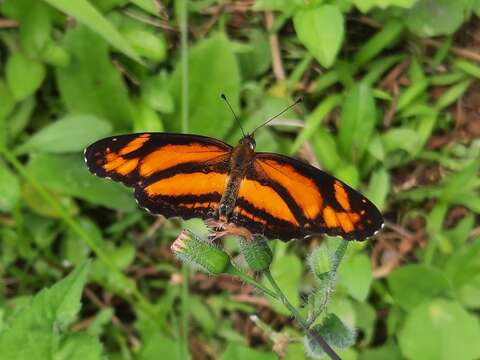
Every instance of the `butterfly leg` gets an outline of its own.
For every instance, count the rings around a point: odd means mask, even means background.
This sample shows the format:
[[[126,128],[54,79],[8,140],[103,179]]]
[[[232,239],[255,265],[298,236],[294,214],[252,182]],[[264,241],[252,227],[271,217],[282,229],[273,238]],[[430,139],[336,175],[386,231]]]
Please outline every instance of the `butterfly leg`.
[[[238,226],[233,223],[226,223],[220,220],[214,219],[209,219],[205,221],[207,225],[211,230],[211,234],[210,239],[216,240],[223,237],[227,235],[241,236],[248,240],[253,240],[253,235],[247,228]]]

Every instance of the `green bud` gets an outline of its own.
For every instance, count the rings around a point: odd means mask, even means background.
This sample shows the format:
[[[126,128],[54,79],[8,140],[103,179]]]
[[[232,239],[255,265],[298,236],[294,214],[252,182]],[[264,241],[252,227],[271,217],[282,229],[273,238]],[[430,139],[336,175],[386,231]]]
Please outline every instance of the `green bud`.
[[[314,326],[305,337],[304,341],[306,350],[309,355],[314,358],[317,358],[325,354],[325,353],[320,345],[315,339],[313,335],[314,332],[320,335],[331,347],[342,348],[347,348],[353,345],[356,339],[356,332],[344,324],[336,315],[331,313],[327,315],[321,323]]]
[[[240,249],[248,265],[252,270],[257,271],[263,271],[268,269],[273,259],[273,255],[271,250],[266,240],[261,236],[254,236],[253,240],[248,240],[243,237],[239,237],[240,241],[239,240]]]
[[[322,245],[314,250],[312,254],[308,257],[308,263],[311,270],[315,276],[317,278],[321,281],[325,279],[328,274],[332,269],[332,257],[329,250],[327,246]]]
[[[212,275],[217,275],[226,272],[230,266],[230,259],[228,254],[212,244],[197,237],[191,232],[188,230],[183,230],[171,246],[171,249],[180,260],[190,265],[198,267],[202,270]]]

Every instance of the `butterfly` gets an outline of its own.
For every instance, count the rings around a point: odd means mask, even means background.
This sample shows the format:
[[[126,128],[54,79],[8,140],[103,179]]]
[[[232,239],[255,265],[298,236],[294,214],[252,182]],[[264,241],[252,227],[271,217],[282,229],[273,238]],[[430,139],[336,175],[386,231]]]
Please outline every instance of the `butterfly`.
[[[86,148],[84,154],[88,169],[97,176],[112,179],[134,189],[134,195],[139,206],[154,214],[160,214],[166,217],[213,219],[245,228],[253,234],[260,234],[269,239],[291,240],[318,234],[338,235],[349,240],[362,240],[375,234],[384,225],[381,213],[367,198],[338,179],[306,163],[290,157],[274,153],[255,152],[254,130],[251,134],[244,134],[237,145],[233,147],[223,141],[199,135],[149,132],[114,136],[99,140]]]

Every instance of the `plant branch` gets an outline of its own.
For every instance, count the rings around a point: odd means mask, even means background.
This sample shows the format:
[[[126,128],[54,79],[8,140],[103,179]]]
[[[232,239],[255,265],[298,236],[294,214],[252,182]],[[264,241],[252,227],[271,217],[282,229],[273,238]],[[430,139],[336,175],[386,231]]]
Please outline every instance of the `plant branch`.
[[[292,314],[296,320],[304,330],[308,337],[310,337],[318,343],[326,354],[333,360],[342,360],[338,355],[323,338],[319,333],[314,330],[309,329],[309,327],[307,323],[302,317],[296,308],[289,302],[287,298],[274,279],[269,269],[263,273],[275,291],[280,299],[282,303]]]
[[[312,313],[307,320],[307,326],[310,327],[320,315],[324,312],[330,296],[333,291],[334,286],[336,279],[338,268],[348,247],[348,241],[342,239],[332,258],[332,268],[328,274],[326,281],[325,292],[323,300],[319,307],[315,310]]]

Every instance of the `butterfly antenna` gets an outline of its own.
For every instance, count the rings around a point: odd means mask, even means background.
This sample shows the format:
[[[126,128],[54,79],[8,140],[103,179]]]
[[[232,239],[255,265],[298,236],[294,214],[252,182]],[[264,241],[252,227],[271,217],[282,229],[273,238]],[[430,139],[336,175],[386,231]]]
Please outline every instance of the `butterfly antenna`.
[[[252,134],[260,128],[266,125],[273,120],[277,118],[281,115],[283,114],[290,109],[298,104],[303,101],[303,98],[298,98],[295,102],[287,107],[279,113],[266,121],[255,128],[252,132]]]
[[[222,92],[221,97],[226,103],[230,109],[241,130],[244,137],[246,137],[246,135],[242,127],[241,123],[239,119],[235,113],[233,109],[225,95]]]

